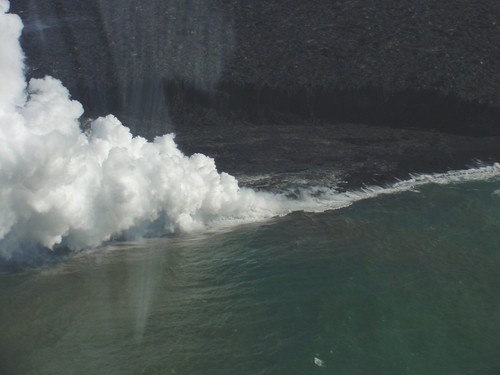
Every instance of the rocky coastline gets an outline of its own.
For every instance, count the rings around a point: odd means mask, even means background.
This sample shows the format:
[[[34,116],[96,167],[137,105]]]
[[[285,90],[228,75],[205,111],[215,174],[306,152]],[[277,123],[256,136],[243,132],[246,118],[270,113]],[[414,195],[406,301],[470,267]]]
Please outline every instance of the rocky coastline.
[[[219,169],[238,175],[295,173],[312,170],[318,177],[337,170],[338,178],[350,185],[381,183],[413,173],[442,171],[451,168],[462,168],[478,160],[489,162],[500,160],[500,26],[498,22],[500,3],[494,0],[401,2],[349,0],[304,2],[293,0],[250,2],[241,0],[151,1],[36,1],[20,0],[12,3],[12,11],[20,14],[26,26],[22,41],[27,55],[28,73],[33,76],[49,74],[61,79],[76,99],[83,103],[90,117],[114,112],[137,134],[150,138],[168,131],[176,131],[180,147],[188,153],[201,152],[215,158]]]

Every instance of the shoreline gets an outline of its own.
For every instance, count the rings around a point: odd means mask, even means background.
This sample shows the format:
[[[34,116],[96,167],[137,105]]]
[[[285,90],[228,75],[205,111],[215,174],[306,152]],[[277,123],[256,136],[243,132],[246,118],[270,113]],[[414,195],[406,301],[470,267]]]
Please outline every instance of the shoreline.
[[[218,170],[234,175],[243,185],[258,189],[263,188],[278,188],[291,184],[294,179],[318,185],[335,185],[342,190],[350,190],[369,185],[386,185],[414,174],[425,173],[438,173],[471,167],[479,162],[488,164],[500,161],[500,136],[486,136],[482,137],[450,134],[430,130],[397,128],[358,124],[339,124],[317,123],[309,124],[257,125],[242,122],[238,124],[200,127],[184,127],[176,130],[176,140],[180,149],[188,155],[202,153],[215,159]]]
[[[180,150],[188,156],[199,152],[214,158],[219,173],[224,172],[231,174],[237,178],[241,186],[259,190],[294,194],[294,187],[330,187],[342,192],[358,190],[366,186],[386,186],[409,178],[411,173],[440,173],[470,167],[479,161],[489,164],[500,161],[500,136],[478,137],[446,134],[428,130],[379,127],[357,124],[306,124],[258,125],[241,122],[230,126],[184,127],[176,131],[176,142]],[[6,260],[0,259],[0,273],[22,272],[64,261],[71,252],[63,246],[51,251],[40,248],[32,253],[28,262],[20,255],[14,259]]]

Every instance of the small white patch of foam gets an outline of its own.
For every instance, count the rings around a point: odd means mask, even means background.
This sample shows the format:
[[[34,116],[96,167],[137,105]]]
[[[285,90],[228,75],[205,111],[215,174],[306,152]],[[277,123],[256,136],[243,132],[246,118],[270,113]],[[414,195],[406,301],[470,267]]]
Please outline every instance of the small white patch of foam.
[[[323,360],[322,360],[316,356],[315,355],[313,362],[314,360],[314,364],[319,367],[326,367],[326,362]]]

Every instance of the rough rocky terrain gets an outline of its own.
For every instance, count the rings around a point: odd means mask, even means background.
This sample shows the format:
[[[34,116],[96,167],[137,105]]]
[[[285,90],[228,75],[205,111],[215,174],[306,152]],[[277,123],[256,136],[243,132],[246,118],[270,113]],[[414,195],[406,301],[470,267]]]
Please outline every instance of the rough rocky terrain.
[[[300,170],[325,175],[335,170],[340,179],[360,182],[377,182],[380,176],[401,176],[409,172],[435,171],[464,166],[474,160],[500,160],[500,2],[493,0],[430,0],[418,1],[320,0],[312,2],[293,0],[259,1],[229,0],[154,0],[146,2],[137,0],[15,0],[11,10],[20,14],[26,25],[23,40],[30,76],[52,75],[61,79],[75,97],[83,102],[89,117],[113,112],[128,124],[136,134],[152,137],[174,129],[182,149],[189,153],[202,152],[215,157],[220,168],[235,173],[294,173]]]

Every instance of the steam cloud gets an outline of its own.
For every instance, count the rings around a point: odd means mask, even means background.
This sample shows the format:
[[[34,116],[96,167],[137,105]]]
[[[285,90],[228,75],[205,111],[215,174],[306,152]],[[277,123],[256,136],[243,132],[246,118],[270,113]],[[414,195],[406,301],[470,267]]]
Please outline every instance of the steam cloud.
[[[427,183],[445,183],[496,178],[500,177],[500,165],[484,166],[469,170],[452,171],[445,174],[416,176],[386,188],[375,187],[340,194],[330,189],[323,189],[320,195],[301,191],[301,199],[290,200],[281,195],[259,192],[239,187],[235,178],[225,173],[218,173],[213,160],[201,154],[186,156],[177,148],[172,134],[161,136],[150,142],[141,137],[132,137],[131,132],[112,115],[94,120],[88,131],[82,132],[79,121],[83,113],[81,104],[71,99],[67,90],[61,82],[51,77],[30,80],[27,86],[24,74],[23,54],[19,41],[23,25],[19,16],[8,13],[10,3],[6,0],[0,0],[0,259],[8,260],[15,255],[41,246],[49,249],[60,243],[74,250],[93,247],[116,236],[125,234],[142,235],[152,230],[157,235],[168,232],[195,230],[218,224],[259,220],[301,209],[316,211],[344,207],[356,201],[380,195],[410,190]]]
[[[131,135],[129,130],[112,115],[92,121],[88,132],[81,132],[79,119],[83,112],[81,104],[70,99],[68,92],[61,82],[51,77],[33,79],[26,85],[23,69],[23,55],[19,42],[23,25],[19,17],[8,13],[9,1],[0,0],[0,255],[8,259],[17,249],[39,245],[50,248],[61,243],[73,249],[93,247],[125,231],[141,231],[148,223],[161,222],[163,231],[190,231],[220,220],[246,220],[271,216],[287,210],[280,202],[285,201],[278,197],[239,187],[235,178],[225,173],[219,174],[212,159],[199,153],[187,158],[177,147],[171,134],[156,138],[153,143]]]

